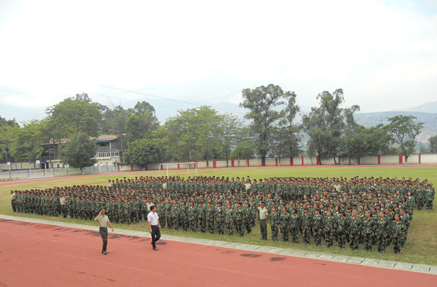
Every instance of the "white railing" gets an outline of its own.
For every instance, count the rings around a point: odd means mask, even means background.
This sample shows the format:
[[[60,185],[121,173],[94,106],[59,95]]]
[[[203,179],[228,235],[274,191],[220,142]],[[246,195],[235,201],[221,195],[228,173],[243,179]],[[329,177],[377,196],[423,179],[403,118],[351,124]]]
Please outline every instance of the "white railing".
[[[119,155],[119,150],[113,150],[109,151],[109,150],[107,151],[98,151],[96,154],[95,158],[101,158],[114,157],[118,157]]]
[[[4,171],[0,172],[0,179],[8,179],[45,178],[64,176],[72,174],[81,174],[80,169],[74,168],[64,167],[62,168],[38,169],[16,170]],[[84,173],[97,173],[101,174],[108,173],[118,172],[118,169],[112,164],[103,164],[84,168]]]

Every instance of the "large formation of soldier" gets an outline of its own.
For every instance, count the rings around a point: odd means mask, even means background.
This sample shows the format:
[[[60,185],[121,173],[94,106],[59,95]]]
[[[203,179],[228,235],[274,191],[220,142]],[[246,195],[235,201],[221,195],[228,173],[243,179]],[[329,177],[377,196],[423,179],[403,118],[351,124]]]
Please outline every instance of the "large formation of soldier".
[[[84,185],[12,192],[12,203],[14,211],[52,216],[63,216],[91,221],[100,210],[104,209],[112,222],[130,224],[146,220],[151,205],[156,205],[162,228],[207,233],[214,233],[243,236],[246,232],[250,234],[257,222],[258,206],[265,206],[268,210],[268,222],[271,227],[271,238],[276,241],[280,239],[297,244],[301,238],[305,244],[310,244],[312,238],[316,246],[322,245],[322,238],[329,248],[337,241],[339,248],[345,248],[347,243],[354,251],[361,244],[370,252],[375,245],[379,252],[384,252],[386,247],[392,244],[395,253],[399,253],[407,240],[409,227],[412,221],[415,209],[421,210],[424,206],[428,211],[432,211],[435,190],[427,180],[369,178],[276,178],[251,180],[249,176],[241,178],[207,177],[202,176],[185,178],[177,177],[151,177],[147,176],[133,179],[109,180],[108,186],[92,185]]]

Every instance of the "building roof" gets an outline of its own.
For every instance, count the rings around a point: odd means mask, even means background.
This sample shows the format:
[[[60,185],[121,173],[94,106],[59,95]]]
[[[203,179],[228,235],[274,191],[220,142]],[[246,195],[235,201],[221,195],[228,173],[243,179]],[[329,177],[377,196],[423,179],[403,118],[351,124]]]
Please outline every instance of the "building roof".
[[[90,139],[92,139],[96,142],[108,142],[117,140],[117,136],[115,135],[101,135],[96,138],[94,137],[90,137]],[[58,145],[66,142],[68,139],[55,140],[54,138],[50,139],[49,143],[45,143],[41,144],[44,146],[51,145]],[[127,134],[122,134],[123,136]]]
[[[105,141],[112,141],[117,140],[117,136],[115,135],[101,135],[96,138],[93,139],[98,142]]]

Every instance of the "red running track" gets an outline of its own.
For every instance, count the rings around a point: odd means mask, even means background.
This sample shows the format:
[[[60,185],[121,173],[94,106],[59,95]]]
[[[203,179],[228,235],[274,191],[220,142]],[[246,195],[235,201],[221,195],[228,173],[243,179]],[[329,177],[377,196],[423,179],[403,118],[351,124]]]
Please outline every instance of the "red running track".
[[[274,255],[270,254],[171,241],[158,242],[158,252],[152,250],[149,238],[114,234],[110,233],[107,256],[101,254],[101,240],[97,231],[86,230],[0,219],[0,286],[183,286],[324,286],[328,287],[335,286],[437,286],[437,276],[433,275],[310,259]]]

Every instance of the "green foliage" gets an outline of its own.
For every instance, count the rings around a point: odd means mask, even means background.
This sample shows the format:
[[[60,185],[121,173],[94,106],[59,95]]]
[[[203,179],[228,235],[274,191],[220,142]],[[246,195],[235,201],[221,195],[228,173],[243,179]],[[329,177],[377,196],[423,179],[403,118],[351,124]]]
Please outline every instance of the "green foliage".
[[[342,156],[346,156],[350,159],[357,159],[365,156],[369,156],[379,154],[387,154],[393,152],[390,146],[391,140],[391,136],[387,131],[382,124],[381,124],[374,127],[366,128],[362,126],[356,125],[352,131],[347,131],[342,139]]]
[[[252,158],[254,157],[256,152],[256,148],[252,140],[250,139],[246,139],[240,143],[231,153],[231,158]]]
[[[139,139],[128,144],[128,148],[124,155],[125,162],[138,165],[138,166],[145,167],[149,164],[157,163],[161,161],[163,157],[163,152],[160,146],[155,143],[149,139]]]
[[[0,158],[4,158],[8,159],[10,156],[10,149],[13,142],[13,139],[11,134],[12,132],[15,128],[19,128],[19,126],[15,121],[15,119],[11,120],[7,120],[4,118],[0,117]]]
[[[436,136],[430,137],[428,141],[429,141],[429,151],[432,152],[437,152],[437,134]]]
[[[208,159],[220,152],[223,136],[223,132],[226,127],[229,138],[224,141],[231,145],[232,140],[230,134],[238,123],[229,118],[227,121],[227,127],[223,122],[225,116],[219,115],[217,111],[207,106],[200,106],[202,107],[185,110],[179,110],[176,116],[168,119],[164,125],[156,130],[153,134],[155,141],[166,150],[166,158],[186,160],[190,160],[198,158],[206,159],[208,164]]]
[[[23,127],[21,129],[18,125],[12,129],[11,135],[12,139],[11,154],[17,161],[22,161],[35,162],[35,160],[39,159],[43,151],[42,142],[43,144],[45,138],[44,133],[46,126],[46,121],[40,121],[35,120],[23,123]]]
[[[125,139],[127,143],[130,143],[135,141],[141,139],[145,138],[145,131],[143,125],[142,127],[142,122],[139,116],[132,114],[127,118],[126,125],[126,130],[127,134]]]
[[[296,105],[296,94],[293,92],[289,94],[286,108],[284,109],[285,115],[279,122],[279,126],[277,127],[275,132],[273,133],[272,138],[274,140],[273,149],[273,156],[284,157],[290,157],[299,155],[301,151],[299,147],[301,138],[299,136],[300,131],[300,127],[294,123],[295,118],[299,111],[299,106]]]
[[[102,133],[105,134],[112,134],[116,136],[123,153],[125,146],[125,144],[123,139],[126,132],[126,125],[127,119],[130,113],[121,106],[117,106],[112,109],[107,108],[103,114],[103,118]]]
[[[419,122],[418,124],[416,121],[417,117],[411,116],[398,115],[387,119],[391,122],[386,126],[387,131],[392,135],[392,141],[398,145],[401,152],[405,157],[407,162],[409,156],[415,151],[415,146],[416,144],[415,139],[420,133],[423,127],[423,123]]]
[[[97,150],[97,146],[94,141],[90,139],[88,135],[84,133],[76,133],[69,138],[68,141],[60,145],[59,156],[62,163],[67,164],[71,167],[78,168],[82,171],[86,167],[93,166],[97,162],[94,158]]]
[[[267,86],[261,86],[254,89],[244,89],[242,92],[243,101],[239,106],[249,110],[249,112],[245,114],[245,118],[251,121],[250,127],[251,133],[255,138],[255,142],[258,154],[261,155],[263,167],[265,164],[265,158],[267,153],[273,148],[272,135],[276,130],[276,126],[279,120],[283,119],[286,114],[286,108],[278,111],[275,107],[284,105],[288,103],[291,107],[287,106],[290,115],[298,111],[294,105],[294,100],[296,96],[293,92],[288,91],[284,92],[281,87],[271,84]]]
[[[246,136],[247,130],[243,128],[243,123],[237,116],[230,114],[225,114],[221,123],[221,130],[222,132],[220,149],[221,153],[225,156],[228,165],[228,159],[232,152],[232,148],[238,144],[240,140]]]
[[[320,165],[323,158],[334,157],[334,160],[340,152],[343,130],[345,127],[345,121],[344,110],[339,106],[344,102],[343,89],[337,89],[332,94],[327,91],[323,92],[317,96],[320,106],[318,107],[313,107],[308,115],[303,116],[303,121],[302,125],[303,129],[310,137],[308,144],[308,149],[320,157]],[[356,110],[356,107],[351,108]]]
[[[61,102],[55,105],[50,107],[46,110],[50,134],[53,138],[60,139],[68,138],[72,135],[79,133],[83,133],[89,136],[98,136],[102,119],[102,110],[103,108],[100,104],[91,102],[91,99],[85,94],[77,95],[76,98],[68,98]]]
[[[127,117],[125,129],[127,134],[125,139],[127,143],[129,143],[141,139],[150,138],[154,130],[156,130],[159,125],[159,123],[156,116],[154,107],[147,102],[143,101],[144,102],[138,102],[133,109],[129,109],[127,112]]]

